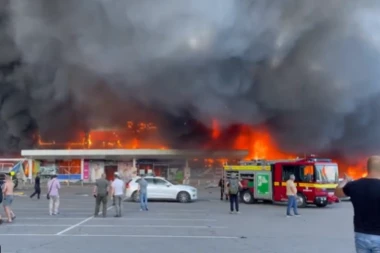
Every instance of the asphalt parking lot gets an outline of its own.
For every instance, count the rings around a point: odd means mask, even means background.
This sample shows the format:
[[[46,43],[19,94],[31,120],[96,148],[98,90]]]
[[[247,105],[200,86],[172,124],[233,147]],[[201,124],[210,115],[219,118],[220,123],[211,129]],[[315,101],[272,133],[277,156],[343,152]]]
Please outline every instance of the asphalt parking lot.
[[[31,199],[26,195],[30,192],[25,190],[25,195],[16,196],[13,205],[13,209],[17,216],[14,224],[4,224],[0,226],[0,242],[3,253],[58,253],[75,252],[79,253],[90,252],[94,253],[115,252],[138,252],[195,253],[223,252],[286,253],[320,253],[348,253],[353,252],[352,211],[349,201],[323,209],[315,208],[301,209],[302,217],[285,218],[285,207],[267,204],[247,205],[241,204],[241,214],[229,215],[227,203],[219,201],[212,193],[208,192],[198,202],[187,204],[154,202],[149,204],[150,211],[140,213],[138,204],[128,202],[124,203],[124,216],[120,218],[113,218],[114,210],[110,207],[106,218],[95,218],[91,216],[94,210],[94,199],[82,192],[91,193],[91,189],[87,187],[79,193],[72,189],[64,189],[61,195],[61,207],[59,216],[48,216],[48,203],[44,193],[40,200]]]

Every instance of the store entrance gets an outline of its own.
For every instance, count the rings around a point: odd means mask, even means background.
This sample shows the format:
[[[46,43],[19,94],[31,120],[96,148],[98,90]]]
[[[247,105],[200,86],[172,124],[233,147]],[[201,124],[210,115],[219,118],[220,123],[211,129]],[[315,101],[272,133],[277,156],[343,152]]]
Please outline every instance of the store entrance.
[[[114,179],[114,173],[118,171],[118,167],[113,165],[106,165],[104,171],[105,169],[106,179],[109,181],[113,181]]]
[[[169,166],[167,165],[163,165],[159,164],[161,165],[154,165],[153,167],[153,171],[156,176],[160,176],[161,177],[167,178],[168,174],[168,170]]]

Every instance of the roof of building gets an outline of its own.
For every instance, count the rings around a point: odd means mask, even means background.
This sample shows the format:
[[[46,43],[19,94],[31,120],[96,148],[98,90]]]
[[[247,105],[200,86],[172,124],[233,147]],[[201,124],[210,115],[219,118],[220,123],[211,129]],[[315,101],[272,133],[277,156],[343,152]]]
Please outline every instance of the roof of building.
[[[248,155],[248,150],[183,150],[169,149],[165,150],[159,149],[94,149],[76,150],[73,149],[69,150],[22,150],[21,155],[26,158],[35,159],[77,159],[81,158],[90,159],[94,159],[119,160],[136,158],[137,159],[168,159],[191,158],[219,158],[240,159]]]

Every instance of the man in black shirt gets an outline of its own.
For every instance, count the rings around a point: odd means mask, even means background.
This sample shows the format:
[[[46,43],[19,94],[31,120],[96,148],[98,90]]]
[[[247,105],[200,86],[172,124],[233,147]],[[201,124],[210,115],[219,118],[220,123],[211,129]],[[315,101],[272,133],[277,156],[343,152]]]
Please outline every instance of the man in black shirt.
[[[34,191],[32,195],[29,197],[32,198],[37,194],[37,198],[40,199],[41,188],[40,185],[40,177],[39,173],[38,173],[35,179]]]
[[[347,196],[350,197],[354,210],[354,224],[356,253],[373,253],[380,252],[380,156],[373,156],[368,159],[367,163],[368,177],[353,181],[346,177],[338,186],[335,191],[336,196],[341,197]]]

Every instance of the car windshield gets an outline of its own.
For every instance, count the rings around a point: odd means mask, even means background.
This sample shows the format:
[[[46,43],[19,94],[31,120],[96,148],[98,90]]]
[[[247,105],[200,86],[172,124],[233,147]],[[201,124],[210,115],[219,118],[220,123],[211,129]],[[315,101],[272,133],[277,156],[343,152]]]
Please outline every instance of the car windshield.
[[[338,172],[338,166],[335,164],[319,164],[315,166],[316,182],[321,183],[338,183],[339,179]]]
[[[167,181],[174,185],[178,185],[178,182],[177,182],[173,180],[169,180]]]

